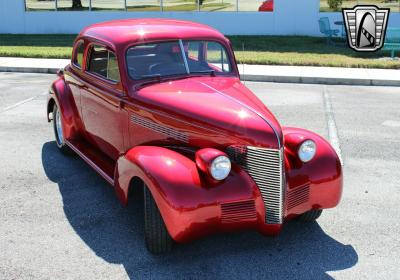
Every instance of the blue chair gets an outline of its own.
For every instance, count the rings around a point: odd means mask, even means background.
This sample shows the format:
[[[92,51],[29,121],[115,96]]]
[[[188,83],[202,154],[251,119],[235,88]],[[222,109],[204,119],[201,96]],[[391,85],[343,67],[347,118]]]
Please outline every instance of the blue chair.
[[[333,45],[335,44],[332,38],[338,36],[340,30],[336,29],[331,29],[330,22],[328,17],[323,17],[318,20],[320,32],[326,36],[327,42],[328,45],[333,44]]]

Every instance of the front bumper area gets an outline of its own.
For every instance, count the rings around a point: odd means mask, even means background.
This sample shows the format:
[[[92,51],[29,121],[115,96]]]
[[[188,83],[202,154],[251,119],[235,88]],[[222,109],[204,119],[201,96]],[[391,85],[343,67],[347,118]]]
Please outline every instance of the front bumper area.
[[[226,190],[224,187],[214,189],[218,202],[212,202],[191,208],[181,209],[170,209],[167,215],[169,224],[168,228],[171,235],[174,240],[179,243],[185,243],[214,233],[221,232],[244,230],[255,230],[264,235],[273,236],[278,235],[281,231],[284,223],[289,220],[312,209],[323,209],[335,207],[339,203],[342,191],[342,176],[317,182],[311,182],[301,185],[286,185],[286,193],[284,201],[284,215],[282,224],[266,224],[266,216],[265,205],[258,187],[249,175],[245,171],[241,171],[235,175],[236,179],[240,176],[239,184],[247,183],[244,185],[237,186],[233,189],[241,189],[245,191],[235,194],[235,200],[224,199]],[[290,171],[287,176],[290,178]]]

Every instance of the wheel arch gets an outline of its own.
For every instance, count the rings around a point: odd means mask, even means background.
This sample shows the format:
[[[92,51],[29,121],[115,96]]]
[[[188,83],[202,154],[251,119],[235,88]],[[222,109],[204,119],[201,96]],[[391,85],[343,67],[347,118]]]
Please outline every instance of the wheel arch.
[[[310,131],[304,129],[289,127],[283,127],[283,131],[285,142],[285,154],[286,180],[289,192],[290,191],[300,186],[309,186],[309,199],[307,203],[310,207],[302,210],[333,208],[339,204],[342,195],[343,185],[343,173],[340,159],[333,147],[329,142],[319,135]],[[299,160],[297,153],[299,145],[308,139],[312,140],[317,144],[316,153],[314,157],[310,162],[304,163]],[[294,208],[288,212],[302,212],[298,209]]]
[[[49,122],[54,119],[53,118],[52,113],[54,109],[54,105],[56,104],[55,98],[51,96],[48,98],[47,107],[47,121]]]
[[[55,105],[57,105],[61,113],[63,121],[63,126],[64,134],[66,139],[71,139],[75,137],[81,131],[82,127],[82,123],[79,118],[79,113],[77,108],[71,91],[65,81],[62,75],[56,79],[51,86],[49,94],[47,101],[47,119],[49,123],[52,120],[53,116],[50,117]]]

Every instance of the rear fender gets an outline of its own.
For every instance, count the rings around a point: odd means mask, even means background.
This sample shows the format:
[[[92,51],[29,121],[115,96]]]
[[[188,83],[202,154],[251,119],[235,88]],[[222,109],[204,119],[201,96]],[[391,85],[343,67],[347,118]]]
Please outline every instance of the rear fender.
[[[283,127],[284,140],[286,175],[287,185],[289,194],[294,189],[305,186],[310,186],[309,198],[308,202],[288,210],[288,214],[300,214],[311,209],[331,208],[336,206],[339,202],[342,194],[343,180],[341,163],[337,154],[331,145],[322,137],[310,131],[297,128]],[[315,157],[309,162],[305,163],[301,162],[297,155],[298,149],[301,143],[308,139],[314,140],[317,148]]]
[[[71,92],[65,82],[64,78],[61,76],[56,79],[51,86],[50,93],[48,97],[47,106],[47,117],[50,122],[50,112],[51,114],[56,103],[60,111],[62,116],[63,122],[63,131],[65,139],[71,139],[75,138],[78,134],[79,130],[79,123],[77,119],[79,115]]]

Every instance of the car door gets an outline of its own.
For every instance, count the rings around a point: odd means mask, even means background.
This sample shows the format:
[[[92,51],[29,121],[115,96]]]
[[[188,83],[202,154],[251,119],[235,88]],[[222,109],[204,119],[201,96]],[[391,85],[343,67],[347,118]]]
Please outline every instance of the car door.
[[[106,47],[98,44],[91,44],[87,51],[87,62],[85,74],[86,76],[85,82],[81,92],[82,112],[86,135],[87,140],[97,148],[112,159],[116,160],[123,151],[124,147],[122,114],[120,105],[124,94],[122,89],[118,64],[115,53],[110,50]]]

